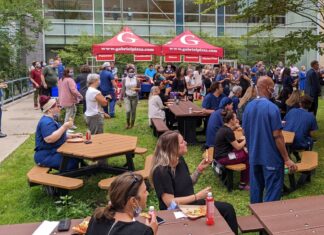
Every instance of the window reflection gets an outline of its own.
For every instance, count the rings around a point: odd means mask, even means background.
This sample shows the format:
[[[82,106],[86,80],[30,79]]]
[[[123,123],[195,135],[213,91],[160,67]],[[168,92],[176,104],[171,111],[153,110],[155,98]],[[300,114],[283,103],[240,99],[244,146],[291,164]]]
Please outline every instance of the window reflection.
[[[66,10],[92,10],[92,1],[86,0],[68,0],[70,1],[64,0],[44,0],[44,4],[47,9]],[[112,0],[108,0],[110,1]]]

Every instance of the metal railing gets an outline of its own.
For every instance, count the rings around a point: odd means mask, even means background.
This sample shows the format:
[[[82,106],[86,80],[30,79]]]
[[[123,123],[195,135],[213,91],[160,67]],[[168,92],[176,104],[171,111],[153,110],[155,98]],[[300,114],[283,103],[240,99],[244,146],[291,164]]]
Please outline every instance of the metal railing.
[[[5,89],[1,89],[3,95],[1,99],[1,104],[3,105],[7,103],[12,102],[15,100],[19,99],[33,92],[34,90],[32,85],[29,79],[29,77],[28,77],[17,78],[19,79],[10,80],[5,82],[8,86],[9,87]]]

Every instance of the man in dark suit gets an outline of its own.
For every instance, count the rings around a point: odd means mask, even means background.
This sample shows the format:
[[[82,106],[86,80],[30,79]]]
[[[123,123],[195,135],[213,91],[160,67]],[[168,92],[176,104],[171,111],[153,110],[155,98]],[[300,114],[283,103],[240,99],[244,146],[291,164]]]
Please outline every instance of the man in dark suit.
[[[311,62],[311,69],[307,71],[306,78],[305,90],[305,94],[306,94],[313,98],[313,102],[311,107],[309,111],[313,112],[316,117],[316,115],[318,107],[318,98],[321,94],[321,90],[319,74],[318,73],[319,69],[319,65],[318,61],[315,60]]]

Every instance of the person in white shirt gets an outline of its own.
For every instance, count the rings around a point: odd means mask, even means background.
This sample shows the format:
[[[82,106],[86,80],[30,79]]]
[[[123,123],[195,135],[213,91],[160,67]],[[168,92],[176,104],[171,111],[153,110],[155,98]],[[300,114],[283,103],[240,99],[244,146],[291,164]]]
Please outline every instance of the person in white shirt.
[[[195,79],[195,77],[193,75],[193,71],[192,69],[188,69],[187,72],[187,76],[185,76],[185,79],[187,91],[188,100],[192,101],[193,102],[194,97],[193,97],[195,90],[197,86]]]
[[[149,124],[151,124],[151,120],[152,118],[165,119],[165,113],[163,109],[165,108],[161,99],[159,95],[160,94],[160,90],[158,86],[153,86],[151,89],[150,98],[149,96],[148,110]]]
[[[202,84],[202,67],[203,66],[199,65],[195,68],[197,69],[193,72],[193,76],[194,76],[197,87],[195,90],[194,95],[194,100],[199,100],[200,98],[200,91]]]
[[[85,98],[86,102],[86,106],[85,117],[88,128],[90,130],[91,134],[99,134],[104,132],[104,118],[103,113],[102,106],[107,106],[108,104],[107,100],[106,99],[101,93],[98,89],[97,89],[100,83],[100,78],[98,74],[89,74],[87,78],[88,87]]]
[[[136,110],[138,102],[138,94],[140,91],[140,81],[136,77],[135,69],[132,67],[128,67],[127,70],[127,76],[123,79],[122,83],[121,100],[124,99],[125,103],[126,114],[127,122],[126,129],[129,129],[133,127],[135,122],[136,116]]]

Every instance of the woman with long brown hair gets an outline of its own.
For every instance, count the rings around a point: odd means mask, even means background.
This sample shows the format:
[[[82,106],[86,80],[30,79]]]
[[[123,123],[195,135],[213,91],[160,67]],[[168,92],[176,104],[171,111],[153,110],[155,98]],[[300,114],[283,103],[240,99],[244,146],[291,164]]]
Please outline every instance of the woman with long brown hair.
[[[175,131],[168,131],[159,137],[154,153],[152,168],[150,173],[150,177],[155,189],[159,202],[159,206],[162,211],[168,208],[174,209],[174,205],[184,205],[188,204],[197,205],[204,205],[208,193],[211,189],[209,186],[195,194],[193,185],[197,182],[200,175],[209,165],[211,163],[203,159],[194,172],[194,173],[190,175],[188,167],[183,156],[187,153],[187,143],[179,133]],[[236,235],[238,232],[238,227],[234,208],[229,203],[217,201],[214,204]]]
[[[123,234],[146,235],[156,235],[157,233],[158,227],[155,215],[152,216],[150,223],[147,219],[146,225],[135,220],[146,206],[148,192],[143,178],[141,175],[130,172],[126,172],[115,179],[110,186],[109,190],[109,197],[110,201],[106,207],[97,209],[91,219],[87,230],[86,235],[110,235]]]

